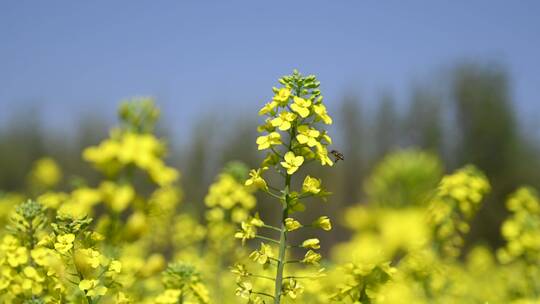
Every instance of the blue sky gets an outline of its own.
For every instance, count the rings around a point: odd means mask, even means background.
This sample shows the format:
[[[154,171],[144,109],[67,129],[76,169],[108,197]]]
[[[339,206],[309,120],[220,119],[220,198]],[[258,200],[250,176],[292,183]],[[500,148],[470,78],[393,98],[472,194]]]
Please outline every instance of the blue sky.
[[[348,91],[370,98],[388,89],[403,100],[408,96],[411,85],[428,81],[460,60],[498,61],[507,67],[511,75],[513,96],[522,115],[533,117],[540,112],[540,40],[540,2],[533,1],[278,1],[30,1],[17,0],[0,2],[0,119],[4,119],[17,108],[24,109],[37,104],[51,128],[62,128],[76,124],[79,117],[93,111],[110,120],[114,118],[116,106],[121,99],[136,95],[153,95],[165,112],[165,118],[175,130],[189,130],[197,116],[213,108],[229,114],[254,115],[258,107],[271,96],[270,88],[278,77],[295,69],[319,75],[329,108]]]

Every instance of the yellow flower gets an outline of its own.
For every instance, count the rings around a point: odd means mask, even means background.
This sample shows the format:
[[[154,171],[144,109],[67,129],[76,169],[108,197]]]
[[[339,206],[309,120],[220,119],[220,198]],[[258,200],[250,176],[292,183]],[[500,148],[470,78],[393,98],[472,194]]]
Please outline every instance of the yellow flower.
[[[100,185],[100,189],[103,194],[105,201],[109,204],[110,208],[116,212],[121,212],[126,209],[135,197],[135,192],[132,186],[128,184],[119,185],[113,182],[104,182]]]
[[[260,219],[260,217],[258,213],[256,213],[254,217],[250,218],[249,223],[250,224],[256,227],[262,227],[264,226],[264,222]]]
[[[64,202],[68,199],[68,195],[66,193],[60,192],[48,192],[41,195],[37,198],[37,201],[44,206],[48,208],[56,209]]]
[[[249,215],[249,212],[246,210],[240,207],[234,207],[236,208],[232,209],[230,216],[232,221],[236,223],[239,223],[247,219]]]
[[[128,296],[124,293],[123,292],[119,292],[116,297],[116,304],[128,304],[132,303],[132,302]]]
[[[320,192],[321,190],[321,182],[319,179],[315,178],[313,178],[308,175],[305,179],[302,186],[302,190],[305,192],[316,194]]]
[[[35,263],[40,266],[44,266],[48,264],[49,260],[51,259],[51,255],[53,254],[51,249],[42,247],[37,247],[31,251],[31,256]]]
[[[16,267],[20,265],[26,264],[28,261],[28,253],[26,248],[24,247],[18,247],[13,250],[9,252],[7,252],[6,257],[7,255],[7,260],[8,264],[12,267]]]
[[[263,179],[261,175],[268,167],[264,167],[256,170],[252,169],[249,173],[250,177],[249,179],[245,181],[245,186],[250,186],[254,185],[256,188],[261,189],[266,191],[268,188],[266,181]]]
[[[183,292],[179,289],[166,289],[165,291],[156,298],[156,303],[161,304],[173,304],[178,303],[180,296]]]
[[[317,249],[321,248],[320,247],[320,242],[318,239],[314,238],[310,239],[308,239],[303,242],[301,246],[304,248]]]
[[[106,274],[108,277],[112,277],[121,272],[122,266],[121,262],[117,260],[113,260],[109,265]]]
[[[73,234],[63,234],[65,235],[60,235],[56,237],[56,242],[54,245],[54,247],[59,253],[64,254],[68,252],[73,246],[73,243],[75,239],[75,235]]]
[[[26,277],[34,280],[40,282],[44,281],[44,277],[38,274],[37,270],[34,267],[30,266],[26,266],[23,270],[23,272]]]
[[[286,104],[291,94],[291,90],[289,88],[285,87],[286,88],[281,88],[274,97],[273,100],[278,102],[281,104]]]
[[[330,136],[328,135],[326,131],[324,131],[322,135],[322,139],[325,141],[326,141],[327,144],[332,144],[332,140]]]
[[[205,303],[206,304],[210,303],[210,294],[208,290],[205,285],[199,282],[195,283],[190,286],[193,293],[195,297],[197,297],[201,303]]]
[[[76,260],[81,263],[82,263],[83,268],[86,264],[87,265],[91,266],[93,268],[97,268],[101,263],[103,259],[103,256],[97,251],[93,249],[89,248],[87,249],[82,249],[77,251],[77,255]]]
[[[125,225],[125,230],[128,235],[134,237],[139,236],[145,233],[149,228],[150,224],[148,219],[144,212],[140,211],[134,211],[129,217]]]
[[[155,159],[149,164],[151,164],[148,169],[148,172],[153,181],[158,185],[162,187],[168,186],[177,181],[180,175],[176,169],[166,166],[161,159]]]
[[[333,166],[333,161],[329,158],[327,148],[321,144],[319,143],[317,143],[316,148],[317,146],[317,150],[316,154],[320,161],[321,165],[326,165]]]
[[[301,165],[302,165],[304,161],[304,157],[302,156],[297,156],[292,152],[290,151],[285,154],[284,159],[285,161],[280,163],[286,170],[287,168],[287,174],[291,175],[298,170]]]
[[[132,186],[128,184],[124,184],[126,185],[122,185],[117,188],[111,202],[111,206],[114,211],[119,212],[123,211],[129,205],[130,201],[132,201],[135,196],[135,192]]]
[[[302,118],[306,118],[310,113],[309,108],[311,105],[311,101],[309,100],[304,99],[300,97],[294,96],[294,102],[295,103],[291,104],[291,109],[295,112],[299,114]]]
[[[318,264],[321,259],[322,258],[320,254],[317,253],[312,250],[308,250],[305,255],[303,259],[301,261],[302,263],[309,264],[318,265]]]
[[[104,286],[99,286],[99,281],[97,280],[89,280],[85,279],[80,281],[79,286],[80,291],[84,291],[87,296],[94,297],[101,296],[105,295],[108,289]]]
[[[313,108],[314,111],[323,122],[328,125],[332,124],[332,118],[327,114],[327,110],[325,106],[322,104],[317,104],[319,105],[314,105]]]
[[[302,125],[298,127],[298,131],[299,133],[296,137],[296,138],[300,144],[306,144],[310,147],[314,147],[318,142],[317,138],[320,136],[320,132],[317,130],[310,127],[306,125]]]
[[[89,162],[93,163],[97,165],[101,165],[113,160],[118,153],[121,148],[120,144],[116,141],[109,139],[102,142],[97,146],[87,147],[83,152],[83,159]]]
[[[253,287],[252,283],[245,281],[241,281],[237,283],[239,287],[238,287],[235,292],[236,295],[244,298],[249,299],[253,289]]]
[[[237,263],[232,267],[231,268],[231,272],[238,275],[238,276],[245,277],[249,276],[250,274],[247,268],[244,264]]]
[[[297,298],[304,290],[303,286],[300,285],[296,279],[290,278],[290,279],[284,282],[283,284],[282,291],[283,289],[283,294],[288,296],[293,300]]]
[[[328,231],[332,229],[332,227],[330,219],[329,220],[328,216],[322,216],[317,219],[317,220],[313,222],[313,226],[318,227],[326,231]]]
[[[256,141],[258,145],[258,150],[262,150],[270,148],[273,145],[277,145],[281,144],[281,135],[277,132],[273,132],[265,136],[259,136]]]
[[[285,221],[285,226],[287,231],[293,231],[302,227],[301,223],[296,220],[292,218],[286,218]]]
[[[240,239],[242,240],[242,244],[246,244],[245,243],[246,240],[255,238],[257,231],[256,227],[255,226],[251,224],[246,222],[242,222],[241,225],[241,231],[236,232],[235,234],[235,238]]]
[[[271,120],[270,123],[273,127],[278,127],[279,130],[284,131],[285,131],[291,128],[291,122],[292,122],[296,119],[297,115],[293,113],[287,112],[283,112],[279,114],[279,116]]]
[[[262,265],[268,265],[270,262],[271,258],[275,257],[274,256],[271,246],[263,243],[261,243],[261,245],[260,249],[252,252],[249,256],[252,260]]]
[[[278,104],[276,101],[272,101],[268,103],[266,103],[264,107],[260,109],[259,114],[261,116],[266,114],[274,110]]]
[[[55,161],[51,158],[46,157],[40,159],[35,163],[30,176],[31,180],[37,184],[42,185],[46,187],[52,187],[58,184],[62,178],[62,173],[59,167]]]

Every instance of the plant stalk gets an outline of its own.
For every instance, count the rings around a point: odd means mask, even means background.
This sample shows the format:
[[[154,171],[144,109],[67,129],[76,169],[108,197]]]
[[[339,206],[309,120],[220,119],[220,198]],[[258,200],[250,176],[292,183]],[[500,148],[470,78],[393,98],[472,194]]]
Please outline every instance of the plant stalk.
[[[281,221],[279,253],[276,276],[275,284],[274,297],[274,304],[281,304],[282,285],[283,275],[285,263],[285,259],[287,246],[287,231],[285,225],[285,219],[288,218],[289,193],[291,176],[287,174],[285,184],[285,201],[283,205],[282,216]]]

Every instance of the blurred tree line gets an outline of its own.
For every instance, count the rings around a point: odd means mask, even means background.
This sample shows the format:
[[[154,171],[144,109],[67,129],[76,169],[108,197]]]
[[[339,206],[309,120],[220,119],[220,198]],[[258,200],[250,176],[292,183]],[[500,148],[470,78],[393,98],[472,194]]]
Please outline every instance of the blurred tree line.
[[[494,190],[474,222],[471,238],[484,240],[495,247],[499,244],[499,226],[505,216],[504,202],[508,194],[524,183],[540,189],[540,162],[537,156],[539,148],[535,139],[529,137],[519,122],[510,94],[509,81],[505,68],[492,64],[463,63],[454,68],[449,74],[442,89],[429,85],[415,87],[407,103],[397,103],[390,94],[383,94],[379,100],[367,102],[354,95],[345,96],[338,107],[329,109],[336,122],[333,132],[335,147],[345,155],[345,161],[330,169],[321,169],[316,175],[321,176],[329,190],[334,193],[329,204],[324,205],[324,213],[338,219],[345,206],[364,201],[363,182],[378,161],[394,149],[413,146],[434,152],[442,158],[448,172],[469,162],[475,164],[488,175]],[[98,116],[82,118],[75,136],[66,139],[65,134],[52,134],[41,127],[38,112],[14,114],[7,127],[0,130],[0,190],[5,191],[25,191],[26,178],[33,161],[42,156],[51,156],[59,162],[66,176],[92,183],[96,179],[88,165],[81,160],[82,148],[98,143],[107,133],[107,125]],[[240,159],[254,168],[261,158],[255,146],[257,119],[234,119],[235,125],[227,129],[218,127],[231,122],[217,113],[210,113],[199,120],[188,143],[180,146],[174,144],[174,138],[170,137],[171,142],[170,161],[181,170],[186,204],[193,210],[200,209],[208,186],[226,162]],[[339,229],[329,237],[333,243],[347,237],[346,233],[339,233]],[[161,136],[168,133],[166,127],[161,126]],[[261,197],[260,208],[265,209],[265,200]]]

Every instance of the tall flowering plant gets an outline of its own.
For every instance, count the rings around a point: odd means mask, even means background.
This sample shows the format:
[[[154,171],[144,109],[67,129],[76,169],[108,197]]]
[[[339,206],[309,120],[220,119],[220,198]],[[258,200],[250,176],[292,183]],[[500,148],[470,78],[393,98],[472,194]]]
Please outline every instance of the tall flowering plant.
[[[263,275],[250,272],[244,264],[237,264],[232,270],[239,276],[236,294],[247,299],[249,303],[269,303],[268,298],[275,304],[282,303],[284,297],[297,298],[303,289],[299,280],[310,277],[301,277],[286,273],[286,266],[295,263],[318,266],[322,256],[316,251],[320,248],[319,238],[308,238],[300,244],[290,244],[289,236],[292,232],[306,227],[319,228],[326,231],[331,229],[330,219],[326,216],[321,216],[309,224],[305,224],[292,217],[295,212],[305,210],[303,200],[310,197],[323,197],[330,194],[323,190],[320,179],[303,173],[302,167],[312,162],[325,166],[333,166],[333,161],[329,156],[327,147],[332,141],[323,126],[332,124],[332,119],[328,114],[319,88],[320,82],[313,75],[304,76],[295,70],[292,75],[282,77],[279,81],[282,87],[273,89],[274,95],[271,101],[264,105],[259,112],[260,116],[266,117],[265,122],[257,128],[262,135],[257,138],[258,150],[268,152],[259,168],[251,170],[250,177],[244,184],[254,187],[279,201],[281,209],[280,223],[275,226],[266,224],[258,214],[241,223],[241,228],[234,237],[242,240],[242,244],[251,239],[257,239],[261,241],[259,249],[251,253],[250,258],[268,271],[273,269],[272,275]],[[272,169],[278,173],[282,181],[282,186],[273,186],[262,177],[266,171]],[[306,251],[301,259],[288,259],[290,248],[301,248]],[[263,283],[259,285],[258,280],[273,281],[273,292],[267,292]],[[295,189],[292,182],[300,177],[303,181],[301,189]],[[268,232],[272,231],[280,236],[275,238],[262,234],[263,229]],[[321,272],[315,272],[314,278]]]

